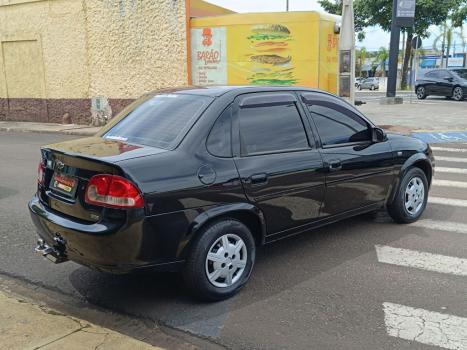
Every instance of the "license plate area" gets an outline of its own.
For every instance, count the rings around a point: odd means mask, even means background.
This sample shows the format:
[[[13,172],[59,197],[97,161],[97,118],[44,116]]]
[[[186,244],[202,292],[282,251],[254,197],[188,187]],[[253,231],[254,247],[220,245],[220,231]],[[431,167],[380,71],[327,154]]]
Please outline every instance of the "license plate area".
[[[60,195],[65,196],[69,198],[75,198],[76,192],[78,185],[78,179],[74,177],[58,172],[55,172],[52,177],[49,187],[51,191]]]

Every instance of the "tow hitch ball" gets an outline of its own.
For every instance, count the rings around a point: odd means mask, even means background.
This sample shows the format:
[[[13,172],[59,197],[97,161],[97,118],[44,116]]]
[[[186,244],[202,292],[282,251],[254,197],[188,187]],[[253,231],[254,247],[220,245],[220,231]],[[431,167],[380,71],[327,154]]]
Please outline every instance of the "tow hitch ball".
[[[61,263],[67,261],[67,258],[58,250],[53,247],[49,246],[43,239],[38,239],[36,248],[35,249],[35,253],[38,255],[43,257],[56,264]]]

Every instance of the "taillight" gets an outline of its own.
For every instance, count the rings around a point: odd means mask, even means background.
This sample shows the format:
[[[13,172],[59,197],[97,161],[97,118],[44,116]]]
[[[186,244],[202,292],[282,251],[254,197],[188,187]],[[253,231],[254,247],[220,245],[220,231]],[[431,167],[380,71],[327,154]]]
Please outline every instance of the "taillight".
[[[45,174],[45,166],[43,161],[42,158],[38,165],[38,176],[37,180],[39,185],[44,185],[45,178],[44,180]]]
[[[137,187],[131,182],[123,177],[111,175],[94,175],[89,181],[86,188],[85,197],[85,202],[89,204],[119,209],[126,208],[142,208],[144,205],[143,197]]]

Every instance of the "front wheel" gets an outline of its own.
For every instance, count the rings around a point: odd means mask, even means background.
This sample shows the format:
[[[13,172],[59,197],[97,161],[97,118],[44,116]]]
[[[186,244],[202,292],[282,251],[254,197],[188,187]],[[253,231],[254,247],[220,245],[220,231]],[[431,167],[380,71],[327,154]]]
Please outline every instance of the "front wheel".
[[[419,168],[410,168],[404,176],[401,181],[395,197],[392,203],[388,205],[388,213],[397,223],[412,223],[418,220],[426,209],[428,197],[428,182],[425,173]]]
[[[183,275],[187,290],[191,290],[197,297],[207,300],[223,300],[235,295],[248,281],[255,262],[255,242],[249,229],[240,221],[232,219],[224,219],[208,226],[199,233],[199,237],[191,249]]]
[[[455,87],[453,90],[452,98],[456,101],[462,101],[464,98],[464,93],[462,87]]]
[[[427,95],[426,92],[426,88],[422,86],[421,86],[417,88],[416,91],[417,98],[421,100],[426,99]]]

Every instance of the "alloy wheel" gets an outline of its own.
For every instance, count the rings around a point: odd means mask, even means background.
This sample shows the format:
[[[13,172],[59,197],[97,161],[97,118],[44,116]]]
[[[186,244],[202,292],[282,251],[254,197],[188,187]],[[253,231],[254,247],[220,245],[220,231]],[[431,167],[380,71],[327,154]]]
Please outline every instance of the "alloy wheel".
[[[461,87],[456,87],[453,92],[453,98],[457,101],[459,101],[463,99],[463,91]]]
[[[425,88],[423,87],[419,87],[417,90],[417,98],[419,99],[423,99],[425,95]]]
[[[223,288],[229,287],[237,282],[242,276],[245,271],[247,260],[247,248],[244,241],[238,236],[234,234],[225,234],[217,239],[212,245],[208,251],[206,258],[205,266],[206,274],[210,283],[216,287]]]
[[[424,204],[425,198],[425,187],[422,179],[418,177],[413,177],[409,182],[406,188],[405,193],[405,207],[408,213],[413,216],[417,215],[421,210]]]

